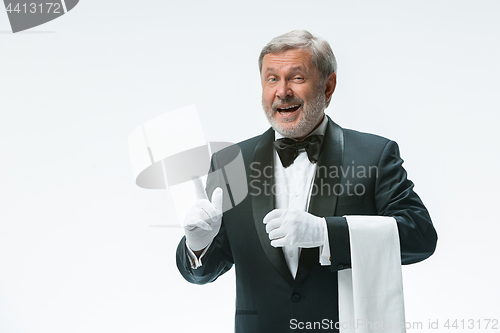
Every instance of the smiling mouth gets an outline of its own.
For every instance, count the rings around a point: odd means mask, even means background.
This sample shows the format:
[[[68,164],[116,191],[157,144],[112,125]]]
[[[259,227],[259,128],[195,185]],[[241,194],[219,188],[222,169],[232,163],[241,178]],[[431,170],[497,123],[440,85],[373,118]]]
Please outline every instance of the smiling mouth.
[[[301,104],[295,104],[297,105],[293,105],[283,108],[277,108],[277,110],[280,114],[284,115],[292,113],[298,110],[301,106]]]

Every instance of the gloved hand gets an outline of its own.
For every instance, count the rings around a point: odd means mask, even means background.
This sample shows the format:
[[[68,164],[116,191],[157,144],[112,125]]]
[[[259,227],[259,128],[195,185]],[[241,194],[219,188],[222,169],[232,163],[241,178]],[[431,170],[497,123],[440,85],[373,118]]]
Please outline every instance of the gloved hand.
[[[274,209],[265,216],[263,222],[266,226],[266,230],[271,241],[271,245],[275,247],[292,246],[307,248],[317,247],[323,245],[326,239],[327,231],[326,220],[303,211],[290,209]]]
[[[222,215],[222,208],[223,192],[220,187],[214,190],[211,202],[209,201],[201,180],[200,178],[195,178],[193,181],[197,198],[198,199],[188,212],[184,220],[183,225],[185,233],[187,245],[192,251],[199,251],[208,246],[218,233],[221,225]]]

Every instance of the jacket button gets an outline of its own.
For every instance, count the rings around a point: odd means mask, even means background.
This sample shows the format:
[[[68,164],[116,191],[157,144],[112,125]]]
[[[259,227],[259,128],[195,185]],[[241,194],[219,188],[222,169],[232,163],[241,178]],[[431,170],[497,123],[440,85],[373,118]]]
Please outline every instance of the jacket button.
[[[292,301],[297,302],[299,302],[301,298],[300,294],[296,293],[293,293],[291,297]]]

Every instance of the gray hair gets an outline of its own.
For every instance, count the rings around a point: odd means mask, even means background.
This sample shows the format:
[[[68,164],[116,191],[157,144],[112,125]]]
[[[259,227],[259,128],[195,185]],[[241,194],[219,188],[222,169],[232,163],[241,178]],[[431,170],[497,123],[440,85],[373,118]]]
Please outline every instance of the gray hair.
[[[288,50],[295,49],[305,48],[310,50],[312,57],[311,61],[320,72],[323,80],[324,80],[332,73],[337,73],[337,65],[335,57],[329,43],[323,38],[314,36],[306,30],[295,30],[276,37],[271,40],[262,50],[259,57],[259,69],[262,73],[262,65],[264,56],[271,53],[274,54],[283,52]]]

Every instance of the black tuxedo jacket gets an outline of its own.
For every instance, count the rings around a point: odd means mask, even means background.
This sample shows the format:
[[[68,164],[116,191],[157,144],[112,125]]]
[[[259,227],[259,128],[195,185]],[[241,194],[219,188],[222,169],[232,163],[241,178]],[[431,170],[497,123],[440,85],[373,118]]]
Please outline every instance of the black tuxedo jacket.
[[[202,260],[203,266],[193,270],[186,253],[185,238],[181,240],[177,250],[177,265],[180,272],[187,281],[198,284],[204,284],[215,280],[235,265],[236,275],[236,304],[235,331],[239,333],[288,332],[299,323],[318,322],[331,329],[338,320],[338,296],[337,271],[350,267],[350,251],[348,227],[344,215],[370,215],[391,216],[396,219],[400,238],[402,264],[409,264],[424,260],[435,251],[437,236],[429,215],[421,200],[413,190],[413,183],[407,178],[397,144],[385,138],[342,128],[329,119],[315,177],[309,208],[311,214],[326,218],[331,256],[331,266],[319,265],[319,248],[302,249],[295,281],[288,268],[281,248],[272,247],[263,223],[264,216],[274,208],[273,183],[273,150],[274,132],[271,128],[263,134],[237,144],[244,158],[249,195],[235,207],[224,213],[220,231]],[[212,171],[231,163],[235,153],[225,149],[212,156]],[[207,181],[207,192],[210,196],[215,188],[224,184],[224,180],[213,172]]]

